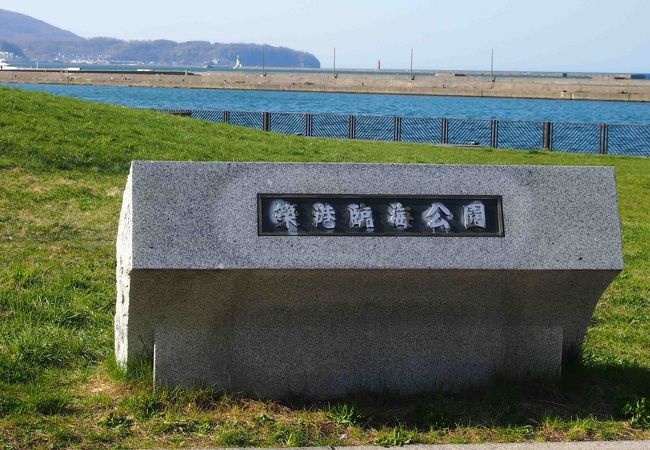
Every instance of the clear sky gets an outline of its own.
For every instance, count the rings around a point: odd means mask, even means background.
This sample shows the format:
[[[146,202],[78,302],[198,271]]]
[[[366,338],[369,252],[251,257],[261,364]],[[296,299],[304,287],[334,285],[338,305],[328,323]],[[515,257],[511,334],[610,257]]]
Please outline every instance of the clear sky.
[[[213,42],[251,42],[285,46],[311,52],[319,58],[323,67],[332,67],[332,48],[337,47],[337,67],[374,68],[379,57],[384,68],[409,68],[410,47],[414,47],[414,69],[489,69],[490,49],[495,48],[495,69],[500,70],[596,71],[642,72],[650,74],[650,0],[385,0],[320,0],[249,0],[231,1],[189,0],[182,1],[116,0],[102,2],[89,0],[2,0],[0,7],[30,15],[85,37],[106,36],[128,39],[206,40]]]

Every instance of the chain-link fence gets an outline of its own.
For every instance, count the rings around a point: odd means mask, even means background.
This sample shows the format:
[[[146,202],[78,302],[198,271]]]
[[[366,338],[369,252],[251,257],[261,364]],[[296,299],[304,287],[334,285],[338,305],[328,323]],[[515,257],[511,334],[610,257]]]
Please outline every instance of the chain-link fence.
[[[616,125],[581,123],[521,121],[503,121],[479,119],[451,119],[443,118],[321,114],[274,112],[258,112],[211,110],[157,109],[157,111],[215,122],[228,123],[241,126],[288,134],[345,139],[356,139],[412,142],[532,150],[545,149],[566,152],[639,156],[650,156],[650,125]]]

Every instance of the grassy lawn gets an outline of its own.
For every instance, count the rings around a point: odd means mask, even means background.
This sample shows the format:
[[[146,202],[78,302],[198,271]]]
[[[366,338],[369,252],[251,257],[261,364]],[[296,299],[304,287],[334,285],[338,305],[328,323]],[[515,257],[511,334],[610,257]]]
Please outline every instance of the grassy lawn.
[[[438,148],[427,145],[342,141],[287,136],[135,110],[0,88],[0,448],[203,446],[283,446],[421,443],[636,439],[650,439],[650,159],[499,150]],[[222,392],[153,390],[147,367],[127,376],[116,369],[112,359],[115,288],[115,242],[121,194],[132,159],[168,160],[315,161],[497,164],[612,165],[617,169],[626,268],[603,296],[590,327],[581,363],[568,369],[558,383],[533,382],[520,386],[496,383],[486,390],[459,395],[431,394],[408,399],[385,396],[362,396],[331,403],[271,402]]]

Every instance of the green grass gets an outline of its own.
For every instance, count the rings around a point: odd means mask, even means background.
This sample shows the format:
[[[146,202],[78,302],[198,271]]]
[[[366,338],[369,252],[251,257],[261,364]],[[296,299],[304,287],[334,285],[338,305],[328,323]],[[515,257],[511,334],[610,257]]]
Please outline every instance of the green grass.
[[[323,140],[281,135],[140,111],[0,88],[0,448],[203,446],[284,446],[376,443],[386,445],[416,443],[650,438],[650,212],[650,159],[499,150],[438,148],[426,145]],[[144,366],[125,377],[112,362],[112,319],[114,304],[114,248],[122,188],[132,159],[279,161],[342,161],[424,163],[605,165],[616,166],[624,236],[625,270],[604,294],[590,326],[581,362],[568,370],[558,383],[534,382],[519,386],[497,383],[485,390],[455,395],[433,393],[409,399],[362,395],[334,404],[262,401],[209,390],[188,391],[152,390],[150,369]]]

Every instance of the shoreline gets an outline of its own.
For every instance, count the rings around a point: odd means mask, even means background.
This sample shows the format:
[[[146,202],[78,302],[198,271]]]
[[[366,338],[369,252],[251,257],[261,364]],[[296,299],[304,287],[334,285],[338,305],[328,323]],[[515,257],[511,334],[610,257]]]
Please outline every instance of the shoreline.
[[[412,81],[409,76],[366,74],[340,74],[336,77],[332,74],[296,72],[290,73],[268,72],[265,77],[261,73],[247,72],[189,72],[185,73],[135,72],[54,71],[50,70],[12,70],[0,72],[0,82],[13,83],[148,87],[245,90],[380,94],[538,99],[615,101],[632,102],[650,102],[650,80],[594,78],[590,79],[554,78],[513,78],[499,77],[493,82],[490,78],[470,76],[457,77],[452,74],[444,74],[437,76],[416,74]]]

